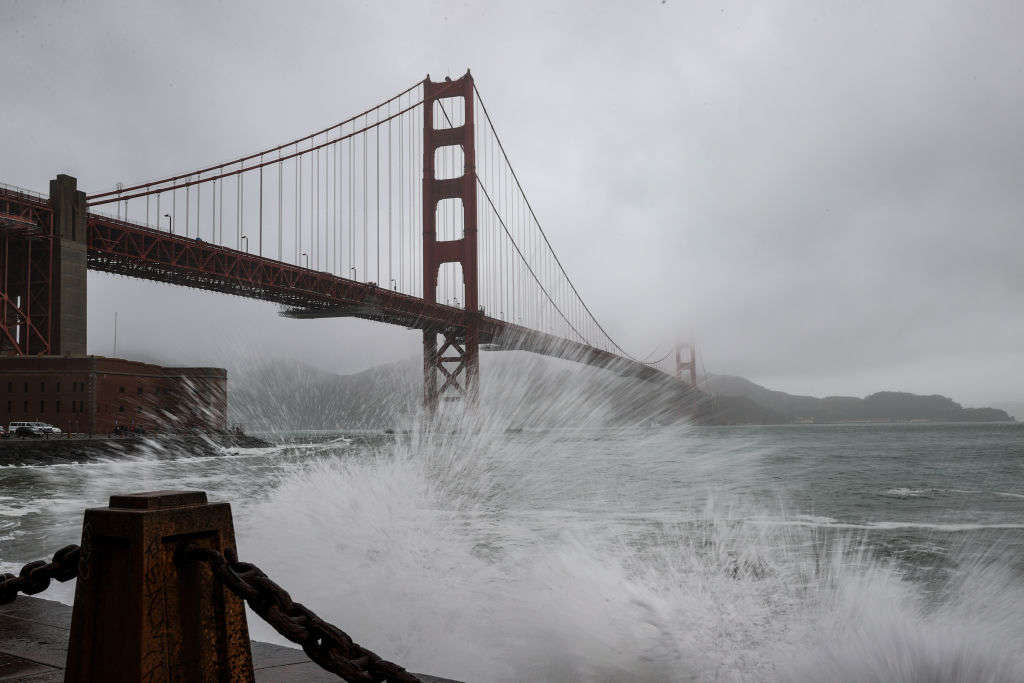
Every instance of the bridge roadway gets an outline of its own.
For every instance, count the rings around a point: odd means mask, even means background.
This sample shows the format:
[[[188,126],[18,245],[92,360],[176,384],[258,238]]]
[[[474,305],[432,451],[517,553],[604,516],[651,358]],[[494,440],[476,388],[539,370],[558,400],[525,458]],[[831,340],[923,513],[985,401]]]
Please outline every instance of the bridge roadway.
[[[648,365],[578,342],[461,309],[319,271],[135,224],[96,213],[87,214],[87,264],[89,269],[268,301],[288,306],[283,315],[296,318],[352,317],[418,329],[463,330],[473,315],[479,315],[480,342],[490,350],[522,350],[606,368],[623,375],[657,381],[672,377]],[[52,232],[51,208],[46,198],[0,189],[0,218],[7,218],[7,230],[35,225],[39,239]]]

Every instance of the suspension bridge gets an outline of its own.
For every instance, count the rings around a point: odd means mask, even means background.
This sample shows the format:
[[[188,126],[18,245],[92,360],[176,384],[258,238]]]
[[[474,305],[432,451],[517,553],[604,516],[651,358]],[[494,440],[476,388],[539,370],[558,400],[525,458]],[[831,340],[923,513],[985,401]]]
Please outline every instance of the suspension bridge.
[[[652,362],[630,355],[608,334],[567,273],[527,197],[469,71],[460,78],[434,82],[428,77],[359,114],[309,135],[228,161],[162,179],[129,184],[91,194],[78,190],[76,178],[61,174],[50,183],[49,197],[10,187],[0,189],[0,355],[85,355],[87,269],[275,302],[292,318],[356,317],[423,331],[424,408],[432,415],[442,400],[461,400],[470,407],[479,399],[479,350],[523,350],[602,367],[651,381],[672,376],[658,365],[669,357]],[[677,376],[683,366],[676,352]]]

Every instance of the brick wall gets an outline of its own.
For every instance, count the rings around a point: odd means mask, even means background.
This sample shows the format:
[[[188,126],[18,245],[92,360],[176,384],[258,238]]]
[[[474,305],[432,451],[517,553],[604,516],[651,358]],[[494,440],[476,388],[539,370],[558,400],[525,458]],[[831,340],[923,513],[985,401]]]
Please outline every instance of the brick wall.
[[[56,425],[66,432],[103,434],[111,432],[116,426],[140,427],[148,432],[171,431],[220,431],[225,429],[227,408],[226,372],[219,368],[174,368],[118,359],[89,356],[73,357],[13,357],[0,359],[0,423],[6,425],[12,421],[41,421]]]

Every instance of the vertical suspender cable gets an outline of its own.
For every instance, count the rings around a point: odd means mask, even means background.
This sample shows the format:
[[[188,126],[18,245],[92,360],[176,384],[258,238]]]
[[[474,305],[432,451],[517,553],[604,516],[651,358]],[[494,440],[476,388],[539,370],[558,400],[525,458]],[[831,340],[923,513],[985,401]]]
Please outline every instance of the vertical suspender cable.
[[[367,179],[367,155],[370,136],[362,132],[362,276],[369,280],[367,272],[369,268],[370,254],[370,223],[368,193],[370,189]],[[362,127],[366,128],[370,121],[370,114],[362,118]]]
[[[309,256],[308,260],[311,268],[317,268],[317,261],[318,257],[315,240],[316,232],[316,214],[315,210],[317,173],[316,164],[317,159],[315,151],[311,150],[314,145],[311,139],[311,149],[307,155],[309,162],[308,190],[309,194],[308,202],[309,208],[309,219],[308,232],[306,236],[308,240],[306,249]]]
[[[356,203],[355,198],[355,172],[354,159],[358,137],[353,137],[350,145],[349,154],[349,186],[350,211],[349,234],[349,254],[348,269],[344,275],[349,278],[352,274],[352,269],[355,264],[355,207]],[[352,127],[355,128],[354,122]]]
[[[327,263],[326,270],[333,273],[334,247],[335,231],[337,212],[337,176],[336,172],[337,160],[337,144],[333,144],[329,147],[327,168],[328,172],[325,181],[327,185],[328,205],[329,217],[326,221],[325,240],[326,259]]]
[[[393,222],[392,199],[393,182],[392,177],[393,156],[392,155],[392,137],[393,119],[390,118],[391,106],[389,101],[388,108],[388,138],[387,142],[388,154],[388,281],[388,286],[391,285],[390,281],[393,277],[392,246],[393,248]]]
[[[315,234],[311,236],[311,246],[315,251],[315,261],[317,269],[320,270],[320,260],[321,256],[320,241],[320,165],[320,149],[317,149],[315,156],[315,173],[314,170],[314,157],[312,154],[310,159],[311,167],[311,175],[315,178],[315,182],[311,184],[311,231]],[[311,145],[314,143],[311,139]]]
[[[377,284],[381,285],[381,128],[380,124],[381,116],[380,110],[377,110],[377,125],[374,129],[374,151],[375,163],[374,165],[377,169],[377,188],[374,194],[377,200]]]
[[[259,200],[258,235],[258,254],[262,257],[263,227],[263,195],[264,173],[262,163],[263,159],[261,155],[260,159],[259,178]]]
[[[223,245],[223,217],[224,205],[223,194],[224,178],[221,178],[219,182],[220,183],[219,192],[219,214],[218,218],[219,226],[219,231],[218,244]]]
[[[277,166],[278,184],[278,200],[277,243],[278,247],[277,254],[277,259],[283,262],[283,231],[282,227],[283,221],[283,162],[280,161],[281,151],[277,150],[279,159]]]
[[[237,177],[236,190],[237,201],[236,222],[236,250],[241,250],[241,241],[243,214],[244,196],[244,173],[239,173]]]
[[[399,237],[398,270],[397,285],[404,292],[405,281],[404,276],[404,261],[405,239],[405,196],[406,176],[405,143],[405,123],[404,119],[399,119]],[[401,108],[401,100],[398,104]],[[413,116],[409,114],[409,120]]]
[[[347,192],[347,187],[350,180],[346,180],[346,141],[341,141],[338,145],[339,154],[338,165],[338,185],[339,199],[338,232],[336,243],[337,252],[336,265],[339,276],[345,276],[344,266],[345,260],[347,215],[351,208],[351,198]],[[348,141],[349,155],[351,154],[351,141]],[[338,135],[344,135],[343,128]]]

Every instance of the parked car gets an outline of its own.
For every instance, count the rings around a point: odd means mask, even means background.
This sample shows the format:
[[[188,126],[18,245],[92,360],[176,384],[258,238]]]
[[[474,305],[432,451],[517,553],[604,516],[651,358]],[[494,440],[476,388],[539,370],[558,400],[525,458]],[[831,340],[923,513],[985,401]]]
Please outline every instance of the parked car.
[[[20,437],[43,437],[62,434],[62,430],[52,425],[42,422],[29,422],[11,422],[8,427],[11,436]]]
[[[145,428],[126,425],[116,425],[113,429],[112,434],[116,436],[122,436],[145,435],[146,433]]]

